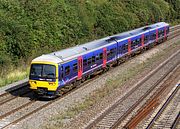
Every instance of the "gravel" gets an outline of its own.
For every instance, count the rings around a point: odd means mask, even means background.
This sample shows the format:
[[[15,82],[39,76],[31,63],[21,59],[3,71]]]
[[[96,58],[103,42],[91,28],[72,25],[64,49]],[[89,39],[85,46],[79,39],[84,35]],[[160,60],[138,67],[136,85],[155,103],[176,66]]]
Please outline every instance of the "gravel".
[[[15,99],[4,104],[0,105],[0,116],[18,107],[22,105],[31,101],[29,98],[29,97],[24,97],[26,96],[22,97],[19,97]],[[30,96],[31,93],[29,93],[28,96]]]

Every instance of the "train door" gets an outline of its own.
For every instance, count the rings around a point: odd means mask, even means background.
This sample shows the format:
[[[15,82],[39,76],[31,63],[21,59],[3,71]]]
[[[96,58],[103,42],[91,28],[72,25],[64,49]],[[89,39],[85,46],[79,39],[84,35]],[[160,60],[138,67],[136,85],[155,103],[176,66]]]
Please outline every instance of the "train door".
[[[128,39],[128,54],[131,54],[131,39]]]
[[[107,57],[107,48],[103,48],[103,67],[106,67]]]
[[[78,79],[81,79],[82,78],[83,68],[83,59],[81,55],[79,58],[78,56]]]

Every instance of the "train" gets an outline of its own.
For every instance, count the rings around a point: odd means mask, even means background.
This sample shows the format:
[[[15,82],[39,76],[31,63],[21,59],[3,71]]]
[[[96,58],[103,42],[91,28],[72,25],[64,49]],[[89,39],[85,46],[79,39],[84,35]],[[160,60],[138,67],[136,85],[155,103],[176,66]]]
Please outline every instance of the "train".
[[[149,25],[126,32],[110,36],[100,39],[96,40],[80,45],[58,51],[48,54],[44,54],[32,60],[30,68],[29,80],[30,88],[36,96],[51,98],[61,96],[66,90],[79,85],[83,82],[88,79],[93,75],[107,71],[111,66],[120,64],[129,57],[146,49],[164,41],[168,39],[167,38],[169,33],[169,24],[164,22],[160,22],[150,25]]]

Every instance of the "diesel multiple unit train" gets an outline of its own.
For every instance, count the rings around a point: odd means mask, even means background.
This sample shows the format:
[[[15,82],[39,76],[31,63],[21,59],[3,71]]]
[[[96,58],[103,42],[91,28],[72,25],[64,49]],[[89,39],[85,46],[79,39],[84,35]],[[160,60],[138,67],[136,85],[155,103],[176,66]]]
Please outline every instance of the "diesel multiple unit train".
[[[111,36],[107,37],[70,48],[48,54],[43,55],[32,60],[29,78],[30,88],[39,96],[49,97],[49,98],[63,94],[63,91],[67,88],[79,85],[82,82],[88,78],[92,75],[96,74],[99,72],[106,71],[111,65],[118,64],[123,60],[133,54],[143,50],[153,45],[161,42],[167,39],[169,31],[169,24],[164,22],[160,22],[155,24],[150,25],[130,31]]]

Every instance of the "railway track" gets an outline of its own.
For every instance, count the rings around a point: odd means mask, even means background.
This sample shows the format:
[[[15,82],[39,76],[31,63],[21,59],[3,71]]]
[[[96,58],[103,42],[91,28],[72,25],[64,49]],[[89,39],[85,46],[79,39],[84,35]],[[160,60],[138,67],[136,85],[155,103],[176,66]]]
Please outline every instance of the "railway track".
[[[176,86],[176,88],[174,90],[162,106],[155,116],[151,121],[147,127],[145,128],[147,129],[151,129],[149,128],[156,129],[157,127],[160,128],[171,128],[175,129],[177,126],[180,116],[180,111],[178,107],[180,106],[180,95],[179,97],[180,91],[180,86]]]
[[[169,36],[168,40],[170,40],[178,36],[180,32],[180,26],[179,26],[175,29],[171,29],[169,34],[167,35]]]
[[[10,110],[4,113],[0,114],[0,128],[10,128],[11,126],[16,124],[26,118],[37,112],[62,98],[71,93],[78,88],[74,88],[69,91],[66,92],[63,96],[50,101],[44,101],[40,100],[40,101],[33,98],[29,100],[24,102],[20,105],[17,106],[17,107]],[[27,85],[25,85],[19,88],[8,92],[1,95],[0,96],[0,110],[2,105],[6,105],[12,101],[14,101],[22,96],[23,97],[27,95],[27,94],[31,94],[31,91],[29,90]],[[92,80],[88,80],[81,84],[81,86],[87,84],[85,83],[89,83]],[[97,76],[92,79],[96,79],[99,77]],[[175,29],[176,27],[174,29],[174,31],[178,31],[178,29]]]
[[[59,97],[59,98],[49,101],[40,101],[35,99],[31,100],[24,104],[23,104],[20,106],[0,116],[0,128],[9,128],[13,125],[17,123],[31,115],[35,113],[48,106],[56,101],[57,101],[63,97]],[[67,94],[63,96],[64,98]],[[70,91],[69,94],[71,93]]]
[[[172,27],[171,26],[170,31],[174,31],[180,28],[180,25],[177,25]]]
[[[180,56],[180,51],[177,52],[167,60],[167,61],[157,68],[150,74],[140,82],[129,92],[115,103],[109,107],[96,118],[92,121],[85,127],[86,129],[95,128],[117,128],[122,121],[142,102],[153,90],[157,88],[157,85],[161,83],[174,69],[177,69],[177,65],[179,64],[180,60],[178,57]]]
[[[179,80],[180,78],[180,76],[179,76],[180,72],[180,65],[179,65],[177,70],[164,82],[163,83],[161,87],[157,91],[145,104],[137,113],[124,127],[124,128],[129,129],[133,129],[137,127],[138,128],[137,126],[142,120],[146,118],[148,114],[149,114],[153,111],[155,107],[159,106],[160,102],[160,100],[162,100],[164,99],[166,95],[166,91],[168,91],[168,89],[172,89],[174,79],[179,77]],[[160,118],[163,111],[169,106],[168,110],[165,115],[166,116],[165,121],[169,119],[170,118],[172,118],[172,120],[177,116],[179,112],[177,107],[178,107],[179,102],[180,98],[178,95],[180,92],[178,94],[179,87],[177,87],[176,86],[175,91],[173,87],[173,92],[171,93],[162,107],[157,113],[155,117],[149,122],[143,123],[143,125],[148,125],[148,126],[144,128],[148,128],[146,129],[152,128],[152,127],[154,123],[157,123],[158,118]],[[167,128],[165,127],[169,128],[172,126],[167,127],[168,123],[169,125],[173,125],[173,123],[172,121],[167,123],[162,121],[154,128],[160,128],[162,127]],[[172,100],[175,95],[176,95],[176,97],[174,101],[171,105],[170,104]],[[138,127],[141,128],[143,127]],[[167,115],[168,114],[170,115]]]
[[[69,94],[70,94],[82,86],[87,84],[91,81],[98,78],[100,76],[95,76],[94,78],[86,81],[79,86],[75,88],[70,89],[65,92],[64,92],[63,96],[53,99],[51,101],[44,99],[37,100],[36,98],[33,98],[33,95],[28,95],[31,96],[32,96],[33,99],[29,100],[23,104],[1,115],[0,116],[0,128],[3,129],[9,128],[14,125],[26,118],[39,111],[55,102],[61,99]],[[32,91],[31,93],[28,94],[32,94]],[[1,109],[1,105],[0,107]]]
[[[3,94],[0,95],[0,106],[6,103],[15,99],[19,97],[21,97],[31,92],[29,88],[28,89],[28,85],[25,85],[25,86],[18,88],[9,92],[7,92]]]

